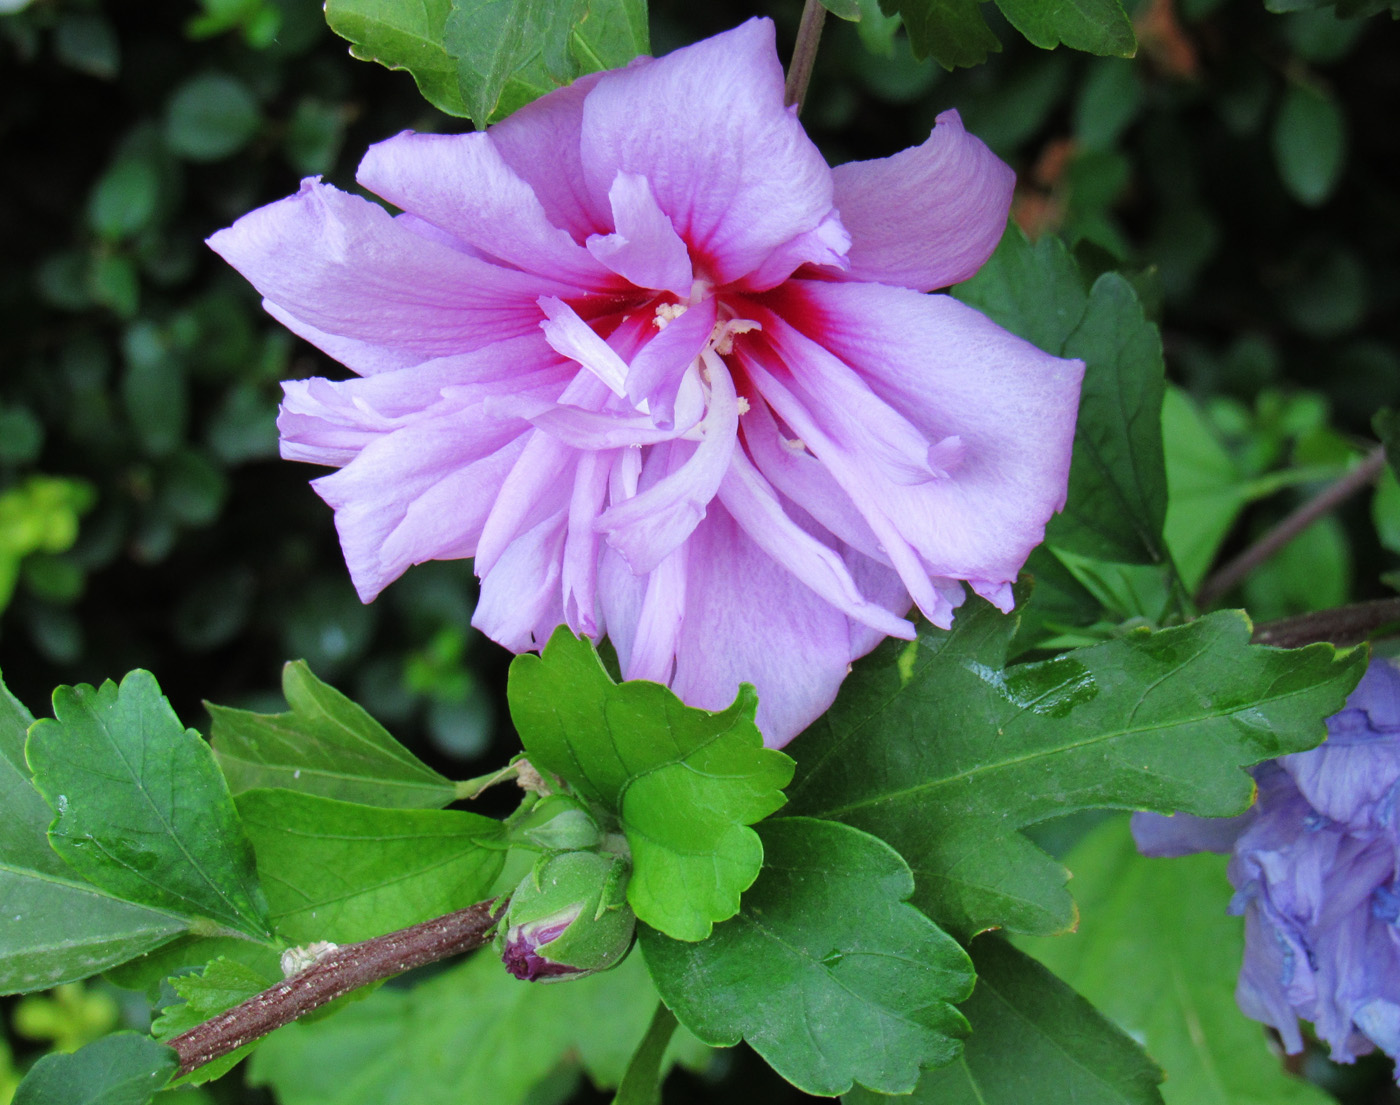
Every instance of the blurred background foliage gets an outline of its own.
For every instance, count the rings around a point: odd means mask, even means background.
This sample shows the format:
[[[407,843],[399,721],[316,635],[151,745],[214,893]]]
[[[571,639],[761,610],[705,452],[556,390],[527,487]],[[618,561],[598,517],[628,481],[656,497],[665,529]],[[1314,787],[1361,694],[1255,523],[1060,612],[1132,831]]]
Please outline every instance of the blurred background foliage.
[[[475,591],[468,563],[429,564],[412,570],[372,606],[360,605],[344,572],[329,511],[305,484],[316,470],[278,461],[274,422],[281,378],[344,372],[264,316],[251,289],[202,245],[208,234],[317,173],[347,190],[364,147],[401,129],[464,130],[423,102],[407,75],[352,61],[313,0],[2,0],[0,19],[0,659],[8,685],[38,713],[53,686],[153,669],[186,724],[206,725],[200,699],[275,710],[280,663],[301,656],[451,776],[466,778],[515,750],[501,699],[507,655],[468,627]],[[1130,6],[1141,47],[1134,61],[1034,49],[986,10],[1006,48],[982,67],[949,73],[914,58],[898,26],[867,0],[862,24],[829,20],[804,120],[831,162],[887,155],[924,139],[939,112],[951,108],[1019,172],[1014,217],[1031,235],[1062,234],[1089,277],[1111,268],[1127,272],[1162,327],[1171,380],[1165,420],[1175,540],[1189,587],[1371,448],[1370,418],[1400,396],[1400,25],[1388,18],[1340,19],[1330,7],[1270,13],[1259,0],[1142,0]],[[1261,620],[1392,593],[1400,564],[1400,486],[1387,474],[1375,491],[1323,520],[1226,598]],[[0,1040],[0,1102],[36,1048],[76,1046],[125,1017],[141,1020],[130,995],[97,985],[7,1003],[8,1046]],[[657,54],[737,23],[755,9],[729,0],[698,6],[654,0],[651,33]],[[1322,1062],[1319,1077],[1354,1102],[1396,1101],[1383,1063],[1339,1073]],[[801,1097],[740,1056],[711,1076],[769,1102]],[[264,1101],[231,1079],[178,1100]],[[766,0],[786,44],[796,29],[799,0]],[[675,1100],[705,1100],[719,1085],[691,1079]]]

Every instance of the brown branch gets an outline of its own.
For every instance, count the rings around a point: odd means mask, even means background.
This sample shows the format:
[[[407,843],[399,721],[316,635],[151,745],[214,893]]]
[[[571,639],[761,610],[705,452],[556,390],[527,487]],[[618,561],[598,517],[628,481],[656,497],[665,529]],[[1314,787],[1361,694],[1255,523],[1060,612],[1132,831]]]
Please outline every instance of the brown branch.
[[[789,106],[795,105],[799,113],[804,103],[814,64],[826,13],[826,9],[819,0],[806,0],[801,19],[791,62],[788,69],[785,87],[785,104]]]
[[[1293,648],[1317,642],[1329,642],[1339,646],[1353,645],[1369,639],[1387,629],[1393,633],[1400,630],[1400,598],[1386,598],[1272,621],[1256,626],[1252,639],[1255,643],[1287,648]]]
[[[180,1076],[227,1054],[362,986],[483,946],[505,902],[500,898],[473,904],[460,911],[358,943],[341,946],[302,971],[168,1041],[180,1057]]]
[[[1313,523],[1372,482],[1381,472],[1385,464],[1385,450],[1378,445],[1363,461],[1311,499],[1304,503],[1204,582],[1197,593],[1196,604],[1204,608],[1240,583],[1256,568],[1274,555]]]

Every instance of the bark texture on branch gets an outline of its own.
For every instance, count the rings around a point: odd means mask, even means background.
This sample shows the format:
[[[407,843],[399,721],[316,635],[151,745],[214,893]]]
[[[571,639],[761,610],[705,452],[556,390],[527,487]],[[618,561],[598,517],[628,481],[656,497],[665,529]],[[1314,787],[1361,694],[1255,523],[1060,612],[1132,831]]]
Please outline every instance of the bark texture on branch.
[[[184,1075],[360,987],[485,945],[504,904],[504,899],[493,899],[380,937],[336,948],[302,971],[168,1041],[180,1056],[179,1075]]]

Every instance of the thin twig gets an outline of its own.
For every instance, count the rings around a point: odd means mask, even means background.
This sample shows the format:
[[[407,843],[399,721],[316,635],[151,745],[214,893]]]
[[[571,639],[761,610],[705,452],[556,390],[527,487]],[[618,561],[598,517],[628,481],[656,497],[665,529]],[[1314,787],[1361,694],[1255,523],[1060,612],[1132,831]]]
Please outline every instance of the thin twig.
[[[227,1054],[360,987],[448,957],[476,949],[485,944],[505,902],[495,898],[411,927],[333,950],[306,969],[168,1041],[180,1057],[180,1076]]]
[[[1400,629],[1400,598],[1386,598],[1320,611],[1263,623],[1256,627],[1252,639],[1255,643],[1287,648],[1293,648],[1317,642],[1329,642],[1339,646],[1358,644],[1388,630],[1392,633]]]
[[[1361,463],[1291,513],[1240,554],[1207,579],[1197,593],[1196,602],[1199,607],[1205,607],[1240,583],[1256,568],[1278,552],[1313,523],[1372,482],[1381,472],[1385,463],[1384,447],[1378,445]]]
[[[800,23],[796,42],[787,75],[785,89],[785,105],[795,106],[800,114],[807,92],[826,14],[826,9],[819,0],[806,0]]]

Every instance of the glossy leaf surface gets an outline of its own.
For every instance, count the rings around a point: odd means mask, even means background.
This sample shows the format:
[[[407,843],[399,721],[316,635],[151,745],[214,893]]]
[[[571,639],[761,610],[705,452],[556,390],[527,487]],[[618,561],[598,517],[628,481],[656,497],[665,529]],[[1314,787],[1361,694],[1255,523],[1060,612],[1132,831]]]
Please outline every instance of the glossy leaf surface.
[[[885,1093],[908,1093],[917,1082],[920,1067],[943,1065],[957,1057],[967,1024],[953,1004],[967,998],[973,979],[971,964],[961,947],[906,901],[915,888],[907,864],[883,842],[841,824],[804,818],[782,818],[762,825],[766,856],[761,879],[745,894],[742,912],[699,944],[682,943],[643,928],[640,943],[659,991],[679,1020],[705,1042],[726,1047],[745,1039],[782,1076],[806,1092],[835,1096],[859,1083]]]
[[[1317,744],[1324,735],[1323,718],[1337,710],[1364,670],[1364,652],[1338,653],[1325,644],[1290,652],[1249,645],[1250,625],[1239,612],[1220,612],[1176,629],[1141,631],[1039,663],[1004,666],[1016,619],[974,599],[960,611],[950,632],[924,628],[916,644],[889,641],[858,666],[830,711],[800,738],[803,754],[791,793],[791,813],[838,819],[885,839],[909,861],[918,884],[915,903],[941,924],[963,935],[998,926],[1021,932],[1050,933],[1071,928],[1075,915],[1062,868],[1018,831],[1020,827],[1079,809],[1119,807],[1225,815],[1241,812],[1253,797],[1253,783],[1243,766]]]

